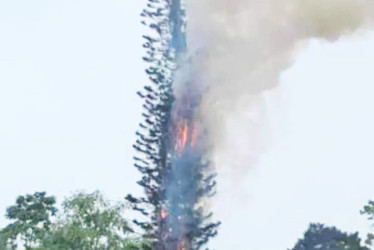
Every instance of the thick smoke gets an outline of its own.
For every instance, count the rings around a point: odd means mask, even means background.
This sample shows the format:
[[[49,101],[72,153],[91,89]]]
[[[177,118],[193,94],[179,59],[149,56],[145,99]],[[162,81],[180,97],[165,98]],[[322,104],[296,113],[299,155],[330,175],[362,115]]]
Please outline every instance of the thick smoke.
[[[279,77],[282,71],[291,65],[294,53],[310,38],[316,38],[333,41],[343,36],[348,36],[367,29],[372,25],[374,14],[374,1],[370,0],[187,0],[188,23],[187,28],[189,51],[195,51],[191,56],[195,71],[207,89],[203,97],[201,111],[201,118],[208,128],[210,134],[212,149],[212,159],[218,171],[219,182],[227,176],[233,177],[252,168],[264,145],[263,127],[265,118],[263,99],[264,92],[277,86]],[[218,197],[228,197],[219,192],[231,192],[219,188]],[[222,217],[223,227],[227,221]]]
[[[188,35],[190,50],[196,52],[194,64],[199,68],[199,76],[207,86],[208,90],[204,97],[202,111],[202,118],[208,123],[209,131],[212,135],[212,143],[218,166],[224,164],[246,169],[250,167],[248,163],[254,161],[262,146],[258,139],[259,135],[250,131],[258,131],[263,116],[261,100],[261,94],[266,90],[273,88],[277,85],[280,73],[292,63],[292,57],[295,51],[303,42],[310,38],[319,38],[333,41],[341,36],[351,34],[370,25],[374,15],[374,1],[370,0],[237,0],[188,0],[187,4],[188,22]]]

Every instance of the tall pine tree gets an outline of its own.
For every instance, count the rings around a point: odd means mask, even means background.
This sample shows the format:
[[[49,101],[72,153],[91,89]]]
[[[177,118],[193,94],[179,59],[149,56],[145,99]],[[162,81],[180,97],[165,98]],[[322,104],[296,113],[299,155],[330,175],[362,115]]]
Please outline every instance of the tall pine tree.
[[[132,203],[134,209],[142,213],[148,219],[134,222],[145,230],[145,236],[151,241],[153,249],[160,250],[195,250],[202,249],[209,239],[217,234],[218,223],[211,223],[211,214],[203,208],[204,200],[214,195],[215,177],[210,171],[209,162],[206,158],[205,153],[206,146],[204,142],[205,133],[198,122],[197,115],[199,109],[200,93],[193,90],[197,81],[198,77],[176,82],[175,77],[177,71],[183,68],[183,58],[187,51],[185,28],[185,9],[181,0],[148,0],[148,4],[141,15],[145,20],[141,22],[150,28],[152,35],[144,36],[145,42],[143,46],[146,50],[146,55],[143,59],[150,65],[146,70],[149,77],[151,84],[137,94],[144,100],[143,109],[144,121],[139,125],[141,130],[136,133],[138,138],[134,146],[138,154],[134,158],[136,167],[142,174],[142,178],[138,183],[145,190],[145,197],[137,198],[129,195],[125,198]],[[175,84],[181,85],[180,92],[176,98],[173,88]]]

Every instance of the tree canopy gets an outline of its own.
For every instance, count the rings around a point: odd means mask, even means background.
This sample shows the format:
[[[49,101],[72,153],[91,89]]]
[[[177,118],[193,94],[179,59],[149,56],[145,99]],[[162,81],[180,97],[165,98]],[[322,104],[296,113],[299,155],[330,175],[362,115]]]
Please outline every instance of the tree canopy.
[[[51,217],[56,216],[57,208],[55,207],[56,199],[52,196],[46,196],[46,192],[37,192],[32,195],[19,196],[16,200],[16,204],[7,208],[6,214],[6,218],[13,221],[1,231],[1,239],[3,240],[2,247],[8,246],[12,249],[16,249],[20,242],[23,242],[23,246],[25,249],[29,249],[40,241],[50,232],[51,224]]]
[[[369,250],[369,248],[362,246],[360,242],[360,238],[358,237],[358,233],[349,234],[342,232],[335,227],[327,227],[322,224],[310,224],[308,230],[304,233],[304,237],[298,241],[296,245],[291,250],[317,250],[315,249],[324,250]]]
[[[133,232],[124,216],[126,207],[124,202],[113,205],[104,198],[99,192],[89,193],[78,193],[66,199],[62,205],[63,208],[62,213],[57,214],[56,201],[53,196],[46,196],[45,192],[18,197],[15,205],[8,207],[6,217],[12,221],[12,222],[0,231],[0,249],[18,249],[22,247],[28,250],[142,250],[149,249],[148,245],[138,237],[134,237]]]

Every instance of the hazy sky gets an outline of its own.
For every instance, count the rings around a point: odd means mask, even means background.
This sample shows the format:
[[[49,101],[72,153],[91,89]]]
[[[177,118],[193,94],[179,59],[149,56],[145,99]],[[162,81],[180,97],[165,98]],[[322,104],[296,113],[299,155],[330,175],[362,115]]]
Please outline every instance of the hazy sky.
[[[141,29],[139,14],[145,1],[104,1],[88,0],[82,1],[70,0],[58,1],[37,1],[0,1],[0,165],[2,170],[0,185],[0,213],[4,214],[6,206],[13,203],[17,195],[44,190],[61,198],[78,189],[92,190],[100,189],[113,199],[120,199],[133,190],[138,176],[132,165],[132,145],[140,114],[140,103],[135,92],[146,82],[141,56],[143,52],[142,48]],[[2,215],[0,217],[0,224],[4,224]]]
[[[0,1],[0,164],[1,170],[0,191],[0,214],[5,214],[5,207],[13,203],[17,195],[45,190],[61,199],[76,190],[102,190],[109,198],[119,200],[130,192],[138,192],[135,182],[139,177],[132,165],[132,145],[140,114],[140,103],[135,93],[146,81],[141,58],[143,52],[141,35],[144,31],[139,23],[139,13],[145,1],[112,0],[16,1]],[[348,231],[366,230],[370,224],[358,212],[368,199],[374,198],[373,113],[374,101],[373,97],[374,33],[366,33],[332,43],[312,41],[295,54],[295,65],[282,74],[280,87],[266,93],[268,117],[268,146],[256,166],[248,166],[249,170],[238,188],[220,187],[219,191],[229,193],[239,188],[241,194],[234,195],[232,206],[218,216],[225,218],[220,235],[214,242],[216,250],[285,249],[292,246],[306,229],[309,222],[324,222]],[[0,216],[0,226],[5,224],[4,217]],[[234,226],[243,230],[230,230]]]
[[[309,222],[322,222],[328,225],[334,225],[343,230],[353,232],[361,230],[363,239],[370,224],[359,212],[369,199],[374,199],[374,164],[373,143],[374,139],[373,96],[374,32],[348,39],[342,39],[333,44],[319,41],[312,41],[295,56],[295,65],[282,74],[280,87],[267,93],[268,125],[267,131],[269,135],[266,152],[261,155],[259,163],[247,172],[247,176],[233,182],[237,187],[227,186],[219,191],[231,188],[237,192],[225,193],[229,205],[225,206],[225,211],[219,210],[225,221],[217,241],[217,249],[238,249],[258,249],[273,250],[290,248],[307,228]],[[242,224],[242,230],[233,230]]]

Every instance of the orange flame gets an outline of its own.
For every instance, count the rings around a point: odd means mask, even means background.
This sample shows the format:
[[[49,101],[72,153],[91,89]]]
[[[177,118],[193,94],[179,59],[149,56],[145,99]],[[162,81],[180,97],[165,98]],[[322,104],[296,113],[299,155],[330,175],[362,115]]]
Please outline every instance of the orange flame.
[[[177,140],[176,149],[180,154],[184,149],[188,141],[189,130],[187,125],[186,122],[183,122],[178,128]]]
[[[178,153],[182,153],[188,143],[191,147],[194,147],[197,143],[199,136],[199,131],[198,127],[196,123],[190,124],[188,124],[188,121],[184,120],[178,124],[177,130],[176,141],[176,150]],[[191,128],[188,126],[191,125]]]
[[[167,218],[168,214],[168,213],[165,209],[161,209],[159,213],[160,218],[163,220],[165,220]]]

